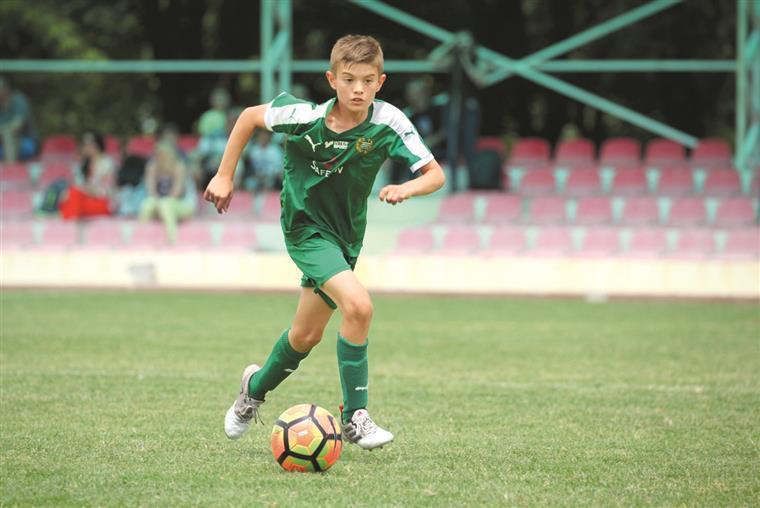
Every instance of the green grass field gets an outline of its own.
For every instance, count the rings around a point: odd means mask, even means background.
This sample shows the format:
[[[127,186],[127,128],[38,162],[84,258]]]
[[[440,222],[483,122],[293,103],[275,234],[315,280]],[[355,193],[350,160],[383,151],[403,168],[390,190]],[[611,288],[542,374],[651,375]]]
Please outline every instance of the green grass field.
[[[750,304],[621,302],[590,304],[578,301],[402,297],[378,296],[370,343],[370,408],[377,421],[397,434],[394,445],[372,453],[348,446],[336,466],[326,474],[285,473],[274,461],[267,445],[272,422],[287,406],[312,401],[336,413],[340,396],[335,355],[336,315],[323,343],[292,377],[268,397],[263,416],[268,423],[234,443],[223,437],[222,419],[238,388],[241,370],[250,360],[263,360],[295,309],[296,295],[32,292],[3,291],[1,312],[1,504],[9,506],[91,505],[358,506],[613,505],[756,506],[760,497],[760,307]]]

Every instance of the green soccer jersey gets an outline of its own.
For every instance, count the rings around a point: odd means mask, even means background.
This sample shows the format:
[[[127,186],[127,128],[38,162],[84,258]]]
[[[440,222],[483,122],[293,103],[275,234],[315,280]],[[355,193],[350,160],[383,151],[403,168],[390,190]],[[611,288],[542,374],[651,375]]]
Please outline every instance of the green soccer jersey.
[[[325,120],[336,99],[318,105],[282,93],[271,102],[265,113],[265,125],[270,130],[286,134],[283,190],[281,196],[281,223],[286,242],[296,245],[316,233],[336,242],[350,256],[359,256],[366,227],[367,201],[379,168],[388,157],[408,166],[414,172],[434,158],[409,120],[399,109],[388,103],[376,99],[370,107],[366,121],[347,131],[337,134],[326,127]]]

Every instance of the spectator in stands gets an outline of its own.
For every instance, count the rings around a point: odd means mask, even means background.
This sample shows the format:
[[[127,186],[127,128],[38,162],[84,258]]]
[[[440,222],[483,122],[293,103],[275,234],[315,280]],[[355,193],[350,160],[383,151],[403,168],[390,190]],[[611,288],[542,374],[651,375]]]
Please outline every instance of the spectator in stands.
[[[202,114],[198,121],[197,130],[198,134],[202,137],[211,136],[226,136],[227,130],[228,116],[230,104],[230,98],[229,94],[224,88],[218,87],[213,90],[210,96],[210,101],[211,109]]]
[[[158,142],[166,142],[174,146],[180,159],[184,161],[186,160],[187,156],[179,145],[180,133],[179,127],[175,123],[167,122],[161,128],[158,133]]]
[[[283,153],[282,149],[278,143],[274,142],[272,133],[265,130],[259,130],[255,136],[255,142],[248,152],[251,171],[246,175],[244,183],[245,188],[251,192],[270,190],[281,186],[283,170]]]
[[[233,108],[230,111],[226,121],[225,129],[220,133],[206,135],[201,137],[197,147],[192,157],[193,173],[199,189],[205,189],[212,177],[215,175],[221,161],[227,142],[229,131],[230,133],[237,119],[243,108]],[[239,167],[236,173],[236,186],[240,183],[244,172]],[[241,157],[240,165],[244,162]]]
[[[82,162],[76,184],[69,187],[67,192],[59,207],[60,212],[63,218],[77,220],[83,218],[97,216],[106,216],[111,214],[114,203],[116,174],[114,162],[105,152],[105,139],[99,132],[89,131],[83,135],[81,148]]]
[[[177,230],[179,221],[192,216],[196,207],[196,194],[184,162],[178,157],[176,148],[166,141],[162,141],[157,144],[155,157],[148,162],[146,169],[145,180],[148,196],[141,205],[139,216],[141,221],[147,221],[157,216],[163,221],[166,227],[167,238],[170,243],[175,243]]]
[[[0,160],[10,163],[34,157],[38,151],[38,141],[30,104],[26,96],[18,90],[14,90],[7,78],[0,76]]]

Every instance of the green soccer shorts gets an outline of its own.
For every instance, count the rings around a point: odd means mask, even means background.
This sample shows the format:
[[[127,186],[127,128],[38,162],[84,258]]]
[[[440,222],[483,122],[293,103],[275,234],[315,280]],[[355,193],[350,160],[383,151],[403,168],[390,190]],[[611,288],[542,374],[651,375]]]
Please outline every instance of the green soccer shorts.
[[[314,292],[320,296],[331,309],[337,309],[335,302],[321,290],[322,285],[335,275],[343,271],[354,269],[357,258],[346,255],[339,246],[316,233],[310,237],[296,245],[286,241],[286,247],[290,257],[303,274],[301,281],[301,287],[314,288]]]

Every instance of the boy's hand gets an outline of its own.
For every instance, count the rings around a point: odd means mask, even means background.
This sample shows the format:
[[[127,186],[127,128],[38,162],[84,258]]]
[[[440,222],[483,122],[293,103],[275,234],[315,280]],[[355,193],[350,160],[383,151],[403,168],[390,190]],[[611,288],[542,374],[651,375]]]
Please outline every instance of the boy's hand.
[[[380,200],[393,205],[400,203],[412,197],[411,193],[402,185],[387,185],[381,189],[379,196]]]
[[[221,176],[217,174],[210,181],[204,193],[204,200],[213,203],[220,214],[227,212],[232,198],[234,187],[232,179],[227,177]]]

